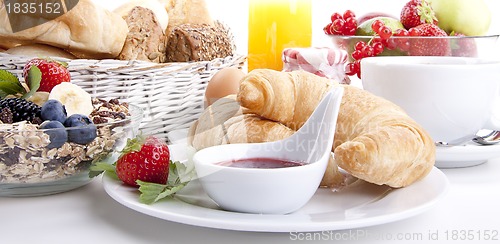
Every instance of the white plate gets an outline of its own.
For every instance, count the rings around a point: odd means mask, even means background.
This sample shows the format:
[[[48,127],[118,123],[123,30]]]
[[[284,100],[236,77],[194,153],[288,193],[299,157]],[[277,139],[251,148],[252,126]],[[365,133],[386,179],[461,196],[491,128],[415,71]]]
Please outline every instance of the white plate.
[[[475,166],[484,163],[488,160],[493,158],[500,157],[500,144],[492,145],[478,145],[471,142],[467,144],[462,146],[440,147],[436,147],[436,161],[435,166],[439,168],[454,168]]]
[[[165,199],[150,205],[142,204],[138,202],[139,193],[136,188],[126,186],[119,181],[105,175],[103,181],[105,191],[114,199],[121,204],[133,210],[152,216],[166,220],[195,226],[244,231],[275,232],[308,231],[339,230],[363,227],[387,223],[407,218],[418,214],[432,207],[447,191],[449,184],[445,175],[435,167],[426,178],[408,187],[400,189],[394,189],[384,186],[379,186],[360,181],[355,181],[339,191],[335,192],[323,188],[319,189],[310,201],[299,211],[285,215],[266,215],[239,213],[222,210],[205,194],[198,181],[193,181],[188,185],[172,199]],[[186,151],[183,145],[170,145],[172,159],[179,160],[185,159]]]

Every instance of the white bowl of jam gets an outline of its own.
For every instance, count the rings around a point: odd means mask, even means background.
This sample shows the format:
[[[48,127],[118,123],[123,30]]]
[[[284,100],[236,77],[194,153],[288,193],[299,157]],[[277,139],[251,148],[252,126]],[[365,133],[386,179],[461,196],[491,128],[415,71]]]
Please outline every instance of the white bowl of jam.
[[[228,144],[206,148],[194,153],[193,160],[200,182],[208,196],[214,200],[221,208],[231,211],[262,214],[286,214],[296,211],[306,204],[314,194],[319,186],[330,158],[339,107],[343,92],[342,87],[335,87],[325,96],[308,120],[294,135],[283,140],[272,142],[247,144]]]
[[[314,163],[307,163],[303,161],[290,161],[290,155],[282,154],[276,151],[259,150],[260,144],[229,144],[208,148],[198,151],[193,158],[199,179],[205,191],[221,208],[231,211],[264,214],[284,214],[294,212],[306,204],[316,191],[324,174],[330,154]]]

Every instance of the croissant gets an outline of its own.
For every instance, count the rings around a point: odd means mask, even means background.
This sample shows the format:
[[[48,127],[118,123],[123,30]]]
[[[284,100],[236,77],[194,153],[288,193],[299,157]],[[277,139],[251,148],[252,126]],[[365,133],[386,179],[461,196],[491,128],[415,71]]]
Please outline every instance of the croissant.
[[[389,101],[358,88],[351,86],[344,86],[344,93],[338,117],[333,149],[335,159],[338,165],[347,172],[356,177],[375,184],[386,185],[397,188],[407,186],[427,175],[433,167],[435,160],[435,147],[430,135],[398,106]],[[323,96],[334,84],[327,79],[302,71],[296,71],[288,73],[269,70],[253,70],[242,80],[237,98],[241,105],[251,112],[261,116],[287,125],[294,129],[303,124],[314,110]]]
[[[333,87],[334,83],[327,79],[322,79],[322,82],[316,82],[317,76],[304,71],[286,72],[281,72],[264,69],[256,69],[248,74],[240,85],[240,91],[237,99],[242,106],[249,109],[254,113],[271,120],[280,122],[294,130],[298,130],[307,120],[321,100],[325,93]]]
[[[229,95],[217,101],[206,109],[196,121],[190,127],[188,138],[188,144],[194,147],[197,151],[204,148],[223,144],[236,143],[252,143],[269,142],[284,139],[292,135],[295,131],[287,127],[280,123],[265,119],[257,115],[249,113],[249,111],[238,104],[235,95]],[[338,187],[342,185],[344,181],[344,177],[340,172],[332,157],[330,160],[320,185],[328,187]]]
[[[200,150],[204,148],[222,144],[237,143],[254,143],[280,140],[292,135],[294,131],[283,125],[263,118],[254,114],[250,114],[236,102],[236,95],[229,95],[217,101],[206,109],[190,128],[188,139],[188,143],[196,149]]]

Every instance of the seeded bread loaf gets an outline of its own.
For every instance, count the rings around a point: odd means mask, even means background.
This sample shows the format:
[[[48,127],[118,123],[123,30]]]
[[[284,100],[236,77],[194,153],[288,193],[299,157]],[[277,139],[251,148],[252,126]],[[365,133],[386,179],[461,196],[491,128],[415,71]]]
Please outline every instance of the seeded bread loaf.
[[[161,63],[165,61],[165,35],[159,22],[153,11],[147,8],[136,6],[124,18],[128,25],[129,31],[122,50],[118,57],[121,60],[140,60]]]
[[[224,25],[217,23],[215,25],[199,24],[186,24],[180,25],[174,28],[168,37],[168,42],[166,48],[166,62],[208,61],[232,55],[234,51],[234,44],[228,29]]]

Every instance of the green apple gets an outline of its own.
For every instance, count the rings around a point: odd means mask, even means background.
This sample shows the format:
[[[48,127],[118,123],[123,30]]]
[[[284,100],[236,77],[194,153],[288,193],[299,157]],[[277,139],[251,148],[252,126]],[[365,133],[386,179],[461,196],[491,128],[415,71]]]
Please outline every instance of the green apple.
[[[431,0],[431,5],[439,21],[438,26],[448,33],[454,32],[463,34],[469,36],[476,36],[485,35],[489,29],[491,21],[491,12],[484,0]]]
[[[384,17],[376,17],[365,21],[359,25],[356,31],[356,35],[359,36],[374,36],[375,34],[371,27],[372,23],[376,20],[380,20],[384,22],[385,26],[389,27],[392,31],[396,31],[398,29],[405,29],[399,20],[399,19],[388,17],[382,16]]]

